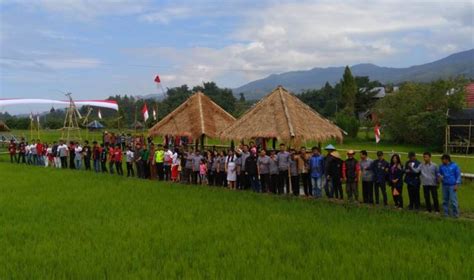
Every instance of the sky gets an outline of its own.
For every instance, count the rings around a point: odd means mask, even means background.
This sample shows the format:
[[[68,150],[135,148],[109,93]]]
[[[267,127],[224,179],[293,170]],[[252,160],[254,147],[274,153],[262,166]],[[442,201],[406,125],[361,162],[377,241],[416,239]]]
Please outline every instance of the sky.
[[[63,92],[72,92],[75,99],[104,98],[116,94],[143,95],[161,92],[152,79],[159,74],[164,88],[186,84],[193,86],[206,81],[215,81],[219,86],[233,88],[274,73],[323,67],[373,63],[381,66],[402,67],[426,63],[474,47],[474,5],[472,1],[388,1],[352,0],[342,1],[204,0],[200,1],[104,0],[0,0],[0,98],[44,98],[63,99]]]

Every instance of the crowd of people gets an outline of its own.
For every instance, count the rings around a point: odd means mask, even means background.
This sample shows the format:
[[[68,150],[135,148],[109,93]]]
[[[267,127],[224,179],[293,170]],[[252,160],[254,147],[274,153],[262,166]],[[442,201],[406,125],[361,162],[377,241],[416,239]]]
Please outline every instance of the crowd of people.
[[[10,162],[58,168],[80,169],[146,179],[179,182],[197,185],[207,185],[228,188],[234,190],[251,190],[264,193],[302,195],[314,198],[344,199],[343,184],[348,201],[359,202],[359,184],[362,190],[362,203],[388,205],[387,188],[391,192],[396,209],[404,208],[403,194],[403,186],[406,185],[409,197],[408,210],[421,210],[420,189],[423,188],[426,211],[440,213],[438,189],[441,184],[443,200],[442,206],[446,216],[459,217],[457,190],[461,183],[461,173],[457,164],[446,154],[441,157],[442,163],[439,167],[432,161],[430,152],[424,152],[422,162],[418,161],[415,153],[409,152],[407,161],[403,164],[399,154],[393,154],[389,161],[385,160],[383,151],[378,151],[376,160],[369,159],[367,151],[360,151],[360,161],[355,158],[356,153],[351,150],[347,151],[347,158],[343,160],[333,144],[325,147],[326,155],[322,154],[319,147],[313,147],[309,153],[304,146],[297,151],[280,144],[279,150],[265,150],[252,143],[248,145],[243,144],[238,147],[220,151],[213,149],[202,151],[187,146],[154,144],[151,138],[146,141],[134,141],[129,143],[113,142],[105,136],[102,143],[85,141],[81,143],[60,141],[49,144],[38,140],[27,143],[23,138],[18,143],[12,140],[9,146]],[[126,174],[122,171],[125,162]]]

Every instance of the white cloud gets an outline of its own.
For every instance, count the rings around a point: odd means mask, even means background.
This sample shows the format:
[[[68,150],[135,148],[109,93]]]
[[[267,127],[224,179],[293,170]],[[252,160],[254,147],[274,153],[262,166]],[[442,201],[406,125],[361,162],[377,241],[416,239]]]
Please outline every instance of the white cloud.
[[[156,12],[146,13],[140,16],[139,19],[146,22],[150,23],[159,22],[157,23],[167,24],[171,21],[174,20],[187,18],[191,16],[193,12],[189,7],[181,6],[177,6],[173,7],[168,7]]]
[[[260,78],[272,73],[328,66],[393,60],[411,53],[414,48],[420,48],[433,53],[436,58],[461,50],[473,47],[473,4],[468,1],[459,1],[454,3],[411,1],[408,6],[402,1],[322,1],[282,2],[270,2],[266,8],[252,11],[241,20],[242,24],[229,36],[237,42],[218,49],[198,47],[184,49],[156,48],[137,49],[131,53],[145,53],[153,59],[167,60],[179,67],[168,74],[175,76],[174,82],[191,84],[205,80],[213,80],[225,77],[236,77],[232,86],[236,86],[242,80]],[[169,23],[173,18],[186,17],[193,6],[183,10],[176,9],[174,13],[169,12],[155,18],[147,18],[151,22]]]

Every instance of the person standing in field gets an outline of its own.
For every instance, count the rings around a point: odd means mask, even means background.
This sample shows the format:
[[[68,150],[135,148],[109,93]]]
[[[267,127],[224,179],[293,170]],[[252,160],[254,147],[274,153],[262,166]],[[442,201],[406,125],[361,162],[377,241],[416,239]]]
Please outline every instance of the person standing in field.
[[[191,180],[192,174],[192,164],[194,155],[192,149],[190,149],[190,150],[186,152],[185,163],[185,176],[186,183],[191,184],[192,182],[192,178]]]
[[[144,170],[145,178],[149,178],[151,180],[155,180],[157,177],[156,169],[154,165],[154,161],[155,147],[154,143],[153,143],[149,141],[147,153],[145,156],[147,156],[147,159],[145,163],[144,161]],[[147,144],[144,145],[147,146]]]
[[[140,157],[142,169],[143,174],[142,174],[144,179],[150,179],[151,177],[151,169],[155,167],[151,164],[155,161],[153,161],[154,155],[150,153],[147,144],[143,144],[143,149],[142,147]]]
[[[65,169],[68,167],[67,163],[68,153],[69,155],[69,150],[67,146],[63,140],[60,140],[60,144],[58,148],[58,151],[62,168]]]
[[[31,158],[32,159],[31,162],[32,165],[37,165],[38,163],[38,158],[36,146],[36,142],[37,141],[33,140],[30,146],[30,150]]]
[[[19,153],[18,154],[17,162],[18,164],[21,163],[25,164],[26,162],[25,156],[26,152],[26,146],[24,138],[21,138],[20,142],[18,146]]]
[[[207,174],[208,172],[206,159],[204,158],[202,158],[200,163],[199,166],[199,184],[202,185],[206,184],[207,180]]]
[[[285,144],[281,143],[283,144],[280,144],[280,150],[277,154],[276,157],[279,170],[279,175],[278,194],[283,194],[285,191],[285,187],[286,189],[286,193],[288,194],[290,193],[289,172],[289,161],[290,155],[286,148]]]
[[[257,160],[258,168],[258,176],[260,179],[260,183],[262,191],[262,192],[266,193],[269,192],[270,188],[270,157],[269,157],[264,149],[260,150],[260,155]]]
[[[378,206],[379,202],[379,192],[381,192],[384,206],[387,206],[387,201],[386,184],[388,177],[389,167],[389,163],[384,159],[384,155],[382,151],[377,151],[377,160],[374,160],[372,169],[374,173],[374,188],[375,202]]]
[[[143,150],[140,144],[138,142],[135,146],[134,155],[134,160],[136,167],[137,174],[138,178],[144,178],[144,169],[143,162],[141,157],[143,153]],[[153,163],[154,165],[154,160]]]
[[[372,168],[373,166],[373,160],[371,160],[368,156],[367,151],[363,150],[362,149],[361,154],[360,166],[361,172],[362,189],[363,197],[363,202],[367,204],[372,204],[374,203],[373,192],[373,184],[374,176]]]
[[[229,150],[227,158],[225,158],[225,167],[224,167],[226,174],[227,174],[226,179],[228,183],[229,189],[234,190],[236,189],[236,180],[237,178],[235,161],[236,159],[233,151]]]
[[[52,147],[52,152],[54,163],[54,167],[57,168],[61,168],[61,161],[59,151],[58,149],[59,147],[58,143],[55,141],[54,140]]]
[[[360,180],[360,166],[358,161],[354,157],[355,153],[352,149],[347,152],[347,159],[343,163],[342,170],[343,168],[343,179],[346,183],[346,191],[349,201],[352,201],[354,196],[355,201],[358,202],[358,183]]]
[[[69,152],[69,168],[72,169],[76,169],[75,164],[75,145],[73,141],[70,141],[68,148]]]
[[[82,153],[83,149],[78,142],[75,143],[74,152],[74,157],[75,169],[80,170],[82,166]]]
[[[242,170],[242,151],[239,147],[234,153],[235,157],[236,173],[236,189],[241,190],[245,189],[244,188],[243,184],[244,180]]]
[[[157,145],[157,150],[155,151],[154,160],[157,172],[158,178],[161,181],[165,180],[164,179],[164,153],[163,146],[160,144]]]
[[[423,155],[423,162],[419,167],[418,171],[420,172],[420,177],[421,185],[423,186],[423,190],[425,202],[426,207],[428,212],[432,211],[431,197],[433,200],[433,206],[436,213],[440,212],[439,206],[438,195],[438,182],[437,180],[439,176],[439,170],[437,165],[431,161],[431,153],[426,151]]]
[[[114,151],[114,157],[117,174],[123,176],[123,172],[122,155],[121,145],[120,144],[116,144]]]
[[[168,148],[170,147],[166,145],[164,148],[165,151],[164,156],[163,169],[164,175],[164,179],[165,181],[169,181],[171,178],[171,169],[173,152]]]
[[[114,174],[115,157],[115,153],[113,144],[110,143],[108,149],[108,165],[110,174]]]
[[[326,177],[329,187],[333,189],[334,193],[334,197],[337,199],[343,200],[342,180],[343,176],[342,171],[342,166],[343,162],[340,157],[339,153],[336,151],[332,151],[327,158],[328,164],[327,163]]]
[[[46,163],[46,167],[50,166],[50,167],[54,168],[55,166],[55,161],[54,163],[55,158],[55,154],[53,152],[53,146],[51,145],[49,145],[46,150],[46,156],[47,160]]]
[[[300,192],[298,165],[298,162],[296,158],[296,151],[291,149],[290,153],[289,164],[289,169],[291,186],[291,190],[294,196],[299,196]]]
[[[199,175],[200,169],[200,164],[203,158],[201,155],[200,150],[196,149],[193,159],[192,164],[192,168],[193,172],[192,175],[192,180],[193,184],[198,184]]]
[[[409,197],[409,210],[419,210],[420,206],[420,173],[419,169],[420,163],[416,158],[416,154],[413,152],[409,152],[408,156],[409,160],[405,163],[405,182],[407,186]]]
[[[313,147],[312,149],[312,153],[313,153],[310,159],[309,160],[309,170],[311,179],[312,191],[312,196],[316,198],[321,198],[322,196],[323,179],[324,173],[323,158],[320,153],[320,151],[318,147]]]
[[[444,216],[449,217],[450,213],[449,209],[451,205],[452,210],[451,215],[456,218],[459,217],[459,209],[457,195],[457,191],[461,183],[461,173],[460,169],[457,164],[451,161],[450,155],[445,154],[441,157],[442,163],[439,168],[440,179],[442,183],[443,202]]]
[[[329,168],[332,164],[332,162],[334,158],[331,154],[336,151],[336,149],[332,144],[328,144],[324,149],[327,153],[325,157],[323,157],[324,171],[323,184],[326,196],[331,199],[334,195],[334,187],[332,182],[329,178],[328,171],[329,173]]]
[[[250,176],[247,171],[246,168],[246,161],[249,156],[250,156],[249,147],[248,145],[244,144],[242,147],[242,151],[240,154],[241,165],[240,172],[240,176],[241,178],[240,183],[241,189],[250,189],[251,185],[250,180]]]
[[[174,182],[179,182],[180,178],[179,178],[181,163],[181,157],[179,151],[176,149],[172,156],[171,175],[171,180]]]
[[[270,153],[269,170],[270,178],[269,191],[274,194],[278,193],[279,179],[279,171],[277,157],[275,151],[276,150],[271,150]]]
[[[11,164],[12,163],[17,162],[17,146],[14,140],[12,139],[11,139],[9,144],[8,149],[10,157]]]
[[[217,168],[216,157],[216,152],[214,151],[209,151],[208,156],[208,167],[209,173],[208,175],[209,185],[214,186],[212,185],[216,185],[216,172]]]
[[[40,139],[38,139],[37,142],[36,146],[37,160],[37,165],[40,166],[45,166],[45,162],[44,158],[45,152],[44,146]]]
[[[250,152],[250,155],[246,158],[245,165],[246,174],[247,174],[250,185],[253,191],[258,193],[261,192],[261,188],[258,175],[258,170],[257,155],[257,151],[255,147],[253,147]]]
[[[96,173],[100,172],[100,164],[101,160],[100,159],[101,149],[98,145],[97,141],[93,141],[92,154],[92,158],[93,162],[94,170]]]
[[[101,170],[103,173],[107,173],[107,158],[108,150],[106,146],[102,142],[100,151],[101,151],[100,157],[101,163]]]
[[[394,154],[391,158],[389,172],[389,182],[391,187],[394,203],[396,208],[403,209],[403,197],[402,193],[403,185],[403,178],[404,170],[402,166],[400,158],[398,154]]]
[[[84,142],[83,151],[83,155],[85,170],[91,170],[91,165],[92,151],[88,140],[85,140]]]
[[[127,147],[126,156],[126,161],[127,177],[134,177],[135,175],[134,169],[133,167],[134,157],[134,153],[131,148],[130,146]]]
[[[297,162],[298,170],[298,174],[301,181],[303,185],[303,188],[305,196],[308,197],[312,196],[312,187],[309,172],[309,157],[306,151],[306,147],[301,147],[299,153],[295,155],[295,159]]]

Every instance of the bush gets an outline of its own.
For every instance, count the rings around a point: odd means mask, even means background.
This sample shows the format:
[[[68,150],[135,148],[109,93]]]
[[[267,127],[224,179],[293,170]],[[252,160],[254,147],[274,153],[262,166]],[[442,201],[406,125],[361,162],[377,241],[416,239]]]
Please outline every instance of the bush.
[[[357,137],[358,131],[359,131],[360,123],[358,119],[343,112],[340,112],[336,114],[335,119],[336,124],[345,131],[347,132],[349,137],[353,137],[353,138]]]

